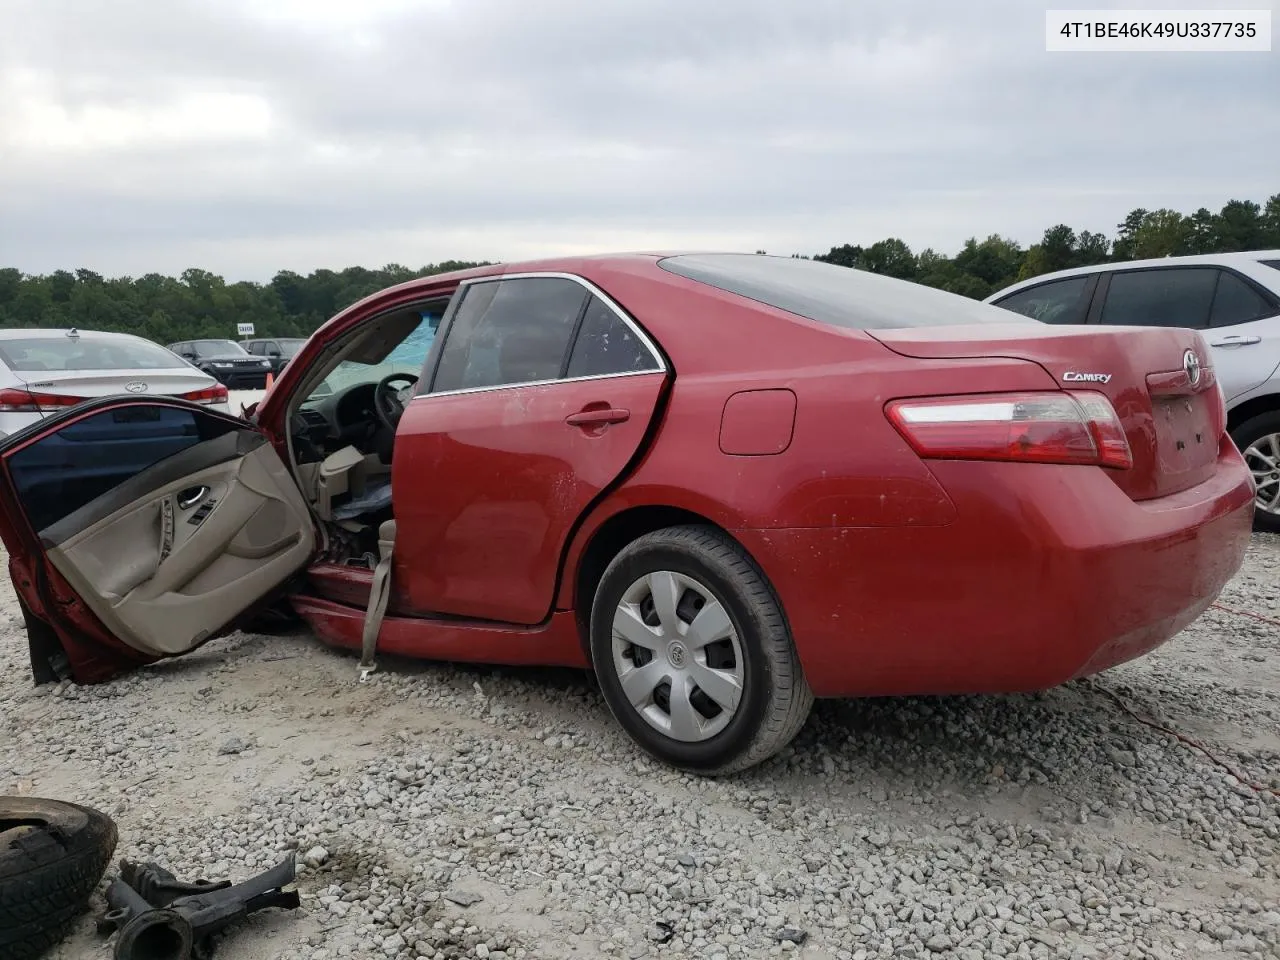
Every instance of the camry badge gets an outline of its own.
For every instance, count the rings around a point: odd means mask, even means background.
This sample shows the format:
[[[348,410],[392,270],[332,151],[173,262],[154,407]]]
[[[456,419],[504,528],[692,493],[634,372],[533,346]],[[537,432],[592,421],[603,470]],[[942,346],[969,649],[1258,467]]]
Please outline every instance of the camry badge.
[[[142,381],[131,381],[125,384],[125,390],[134,394],[145,392],[148,388],[146,383]]]
[[[1063,381],[1068,382],[1085,382],[1108,383],[1113,376],[1108,373],[1091,373],[1068,371],[1062,377]]]
[[[1194,386],[1198,384],[1201,378],[1202,366],[1201,361],[1197,354],[1192,350],[1188,349],[1183,356],[1183,368],[1187,375],[1190,385]]]

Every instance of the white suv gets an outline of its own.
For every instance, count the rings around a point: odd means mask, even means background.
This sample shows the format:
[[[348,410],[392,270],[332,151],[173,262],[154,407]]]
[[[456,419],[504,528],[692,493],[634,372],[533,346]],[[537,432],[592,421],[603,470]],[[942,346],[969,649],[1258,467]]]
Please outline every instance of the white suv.
[[[1255,527],[1280,533],[1280,250],[1109,263],[1050,273],[1006,287],[985,301],[1047,323],[1184,327],[1200,331],[1213,350],[1213,363],[1227,403],[1231,436],[1247,460],[1257,484]]]

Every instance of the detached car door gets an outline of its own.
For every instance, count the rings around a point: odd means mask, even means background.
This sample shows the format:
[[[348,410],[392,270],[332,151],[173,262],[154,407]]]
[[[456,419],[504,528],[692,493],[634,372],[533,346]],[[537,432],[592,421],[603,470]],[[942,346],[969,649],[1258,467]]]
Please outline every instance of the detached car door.
[[[579,278],[562,275],[507,275],[464,282],[454,297],[416,395],[407,406],[397,430],[392,485],[397,529],[393,573],[400,605],[410,614],[440,614],[528,625],[539,623],[551,613],[560,563],[568,538],[593,501],[619,478],[641,451],[667,381],[667,363],[645,333],[607,296]]]
[[[316,533],[309,510],[291,476],[263,434],[243,420],[182,401],[111,397],[81,404],[0,441],[0,530],[10,553],[11,575],[29,608],[43,610],[43,616],[64,639],[70,633],[85,639],[84,623],[95,618],[107,636],[124,647],[136,663],[192,651],[306,565],[316,548]],[[32,596],[32,578],[51,587],[43,596]]]

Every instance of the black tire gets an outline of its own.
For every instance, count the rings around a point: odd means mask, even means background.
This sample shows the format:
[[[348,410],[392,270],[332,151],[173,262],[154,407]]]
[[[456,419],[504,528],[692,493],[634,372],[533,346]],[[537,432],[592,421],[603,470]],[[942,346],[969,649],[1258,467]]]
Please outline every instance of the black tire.
[[[84,912],[115,851],[118,835],[114,822],[101,812],[79,805],[36,798],[0,797],[0,956],[8,960],[33,960],[62,939]]]
[[[1243,452],[1263,437],[1270,435],[1280,435],[1280,410],[1273,410],[1254,416],[1240,424],[1231,434],[1233,442]],[[1275,533],[1280,533],[1280,514],[1267,512],[1260,507],[1255,507],[1254,529]]]
[[[714,527],[678,525],[642,536],[623,549],[608,566],[596,590],[591,613],[590,643],[595,671],[611,713],[641,748],[664,763],[689,772],[711,776],[740,772],[774,756],[794,738],[807,720],[813,701],[781,605],[762,571],[741,546]],[[695,742],[670,737],[648,723],[624,695],[613,653],[613,618],[627,591],[641,576],[665,570],[692,578],[708,588],[727,613],[738,638],[744,660],[741,698],[727,726],[708,739]]]

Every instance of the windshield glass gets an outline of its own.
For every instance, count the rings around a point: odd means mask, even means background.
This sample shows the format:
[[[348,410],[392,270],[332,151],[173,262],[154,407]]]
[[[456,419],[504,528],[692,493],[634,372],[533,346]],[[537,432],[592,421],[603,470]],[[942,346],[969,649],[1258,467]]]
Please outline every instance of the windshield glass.
[[[0,339],[0,358],[13,371],[71,371],[94,370],[171,369],[185,366],[173,354],[157,345],[127,337],[115,338],[49,338]]]
[[[238,344],[229,340],[202,340],[193,342],[192,346],[197,356],[206,357],[237,355],[248,356],[247,352]]]
[[[368,364],[349,361],[342,361],[302,404],[312,403],[355,384],[376,382],[394,373],[410,374],[414,376],[420,376],[428,353],[438,331],[443,311],[422,310],[421,314],[422,320],[410,335],[405,338],[380,364]]]

